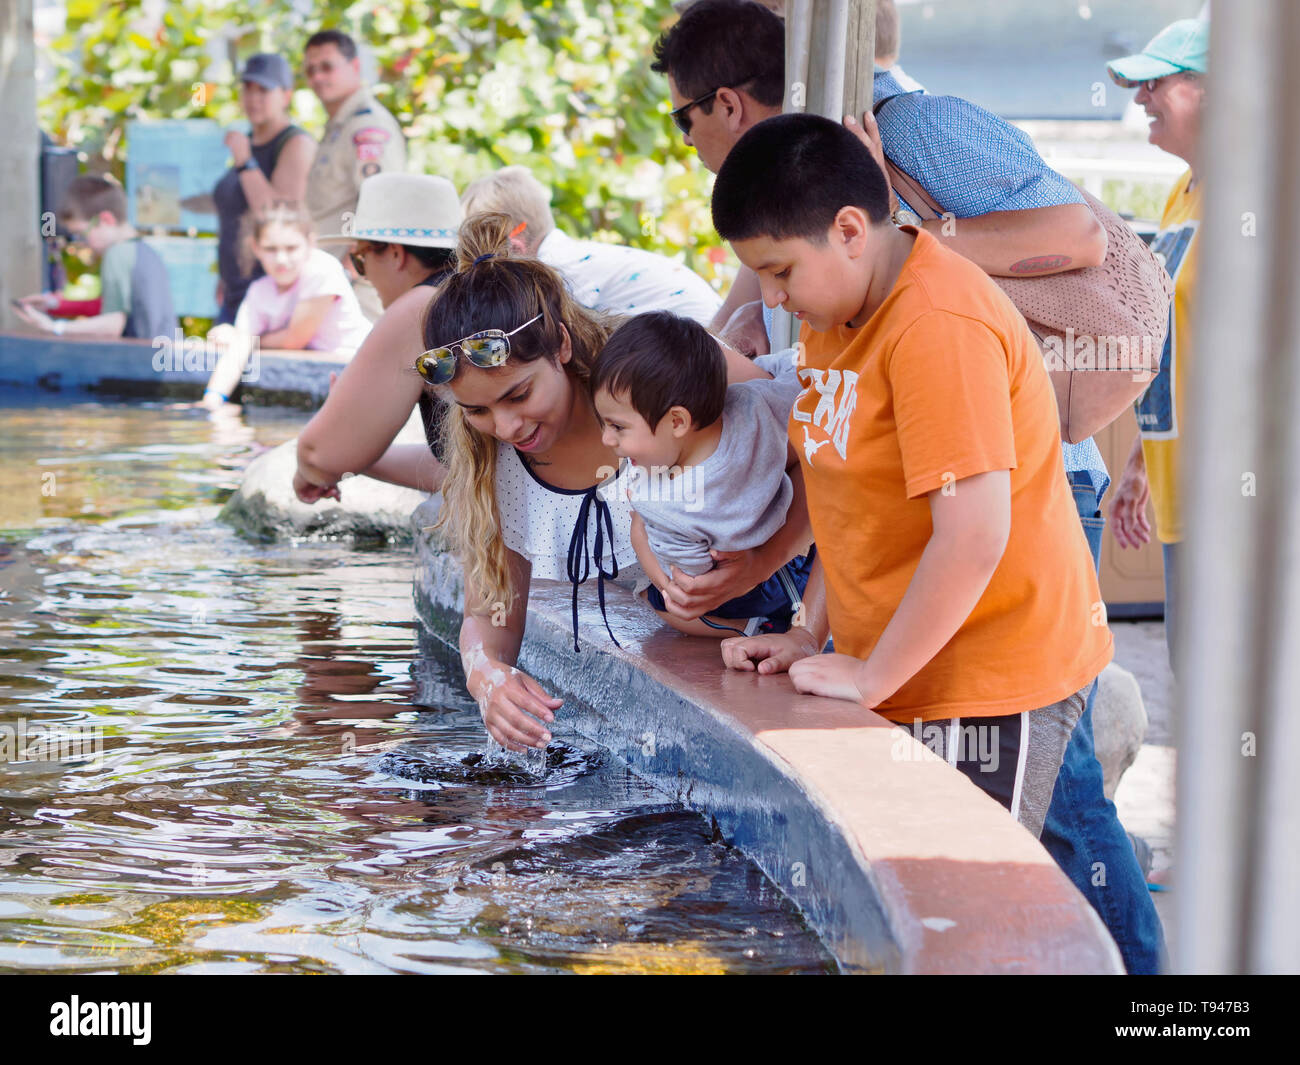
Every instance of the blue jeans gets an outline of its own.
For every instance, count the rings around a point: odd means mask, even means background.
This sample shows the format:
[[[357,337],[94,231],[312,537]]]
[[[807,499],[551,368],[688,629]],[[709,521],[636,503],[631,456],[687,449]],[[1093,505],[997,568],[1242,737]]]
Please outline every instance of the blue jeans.
[[[1070,738],[1040,839],[1049,853],[1098,913],[1118,946],[1129,974],[1158,974],[1165,947],[1162,927],[1130,842],[1118,818],[1114,804],[1104,796],[1102,771],[1095,755],[1091,716],[1097,688],[1095,682],[1082,715]],[[1069,474],[1076,504],[1095,563],[1098,567],[1104,522],[1096,494],[1085,476]]]

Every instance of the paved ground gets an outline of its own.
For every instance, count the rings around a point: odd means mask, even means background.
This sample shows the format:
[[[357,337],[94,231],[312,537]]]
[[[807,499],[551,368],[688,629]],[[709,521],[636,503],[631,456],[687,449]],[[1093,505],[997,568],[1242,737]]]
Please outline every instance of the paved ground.
[[[1169,668],[1163,622],[1110,622],[1116,643],[1115,661],[1137,677],[1149,720],[1146,742],[1133,765],[1122,778],[1115,798],[1120,817],[1127,830],[1145,839],[1153,849],[1152,882],[1169,887],[1174,862],[1175,778],[1173,699],[1173,678]],[[1167,891],[1152,894],[1168,938],[1172,942],[1172,893]]]

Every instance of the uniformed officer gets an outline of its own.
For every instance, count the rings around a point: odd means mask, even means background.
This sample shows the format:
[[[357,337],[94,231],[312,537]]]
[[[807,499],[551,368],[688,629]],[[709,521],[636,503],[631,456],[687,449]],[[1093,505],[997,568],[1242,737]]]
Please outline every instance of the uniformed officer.
[[[390,112],[376,101],[362,81],[356,44],[349,35],[334,29],[317,32],[307,42],[304,54],[305,78],[325,108],[328,118],[307,182],[306,202],[319,233],[347,232],[356,208],[361,181],[379,172],[404,172],[406,163],[406,148],[401,128]],[[372,285],[348,271],[364,312],[374,321],[382,314],[382,307]]]

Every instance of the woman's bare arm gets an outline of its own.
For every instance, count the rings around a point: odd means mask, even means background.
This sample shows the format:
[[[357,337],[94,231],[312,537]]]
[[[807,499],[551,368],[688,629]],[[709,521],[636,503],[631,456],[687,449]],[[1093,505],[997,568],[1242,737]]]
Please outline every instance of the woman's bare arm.
[[[375,325],[324,401],[298,439],[299,474],[308,482],[319,485],[335,485],[344,473],[365,471],[381,459],[417,403],[424,382],[414,370],[414,361],[423,349],[421,329],[423,315],[435,290],[421,285],[397,298]]]

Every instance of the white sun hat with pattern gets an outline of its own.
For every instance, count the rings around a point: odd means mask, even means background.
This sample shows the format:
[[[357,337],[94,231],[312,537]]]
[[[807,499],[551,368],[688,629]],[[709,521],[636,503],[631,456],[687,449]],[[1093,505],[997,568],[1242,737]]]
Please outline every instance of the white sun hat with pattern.
[[[341,233],[317,237],[318,245],[369,241],[423,247],[454,249],[457,245],[458,231],[463,215],[459,197],[453,184],[444,177],[399,173],[379,173],[367,178],[361,183],[356,211],[350,222],[345,219]]]

